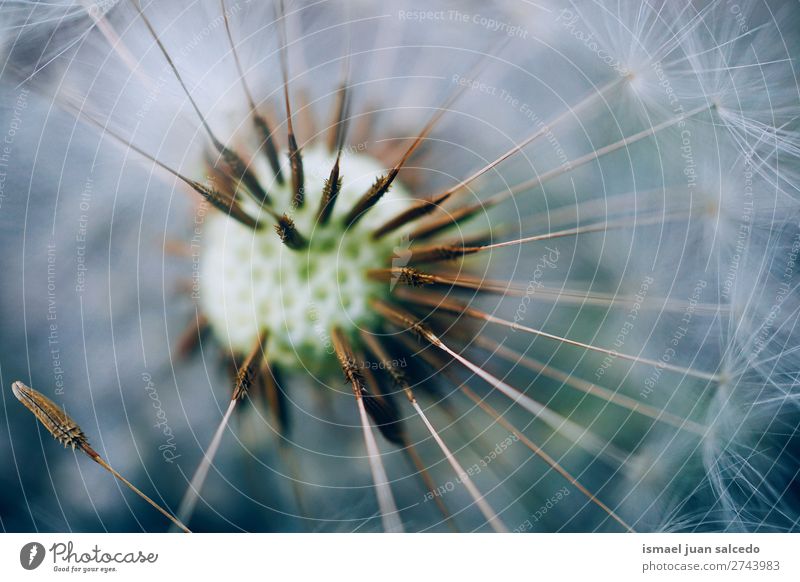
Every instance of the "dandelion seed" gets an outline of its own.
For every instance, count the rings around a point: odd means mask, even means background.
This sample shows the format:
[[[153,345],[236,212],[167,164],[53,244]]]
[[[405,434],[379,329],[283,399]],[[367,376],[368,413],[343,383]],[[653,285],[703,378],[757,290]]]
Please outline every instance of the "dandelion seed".
[[[531,179],[523,182],[505,191],[499,192],[478,203],[467,205],[455,211],[440,222],[433,223],[419,233],[423,236],[428,236],[447,228],[514,197],[521,193],[536,188],[553,179],[588,163],[627,147],[641,140],[652,136],[663,130],[679,124],[685,120],[701,113],[711,110],[714,106],[702,106],[608,145],[600,148]],[[376,238],[392,231],[409,221],[425,214],[415,214],[409,217],[401,215],[384,225],[375,233]]]
[[[351,383],[355,396],[363,428],[365,441],[374,483],[380,507],[383,524],[386,532],[402,532],[403,528],[398,516],[398,512],[385,470],[380,458],[380,453],[367,417],[367,409],[365,403],[366,390],[364,386],[354,357],[346,340],[339,329],[334,329],[331,334],[339,361],[346,378]]]
[[[410,295],[401,293],[403,298],[415,303],[428,304],[435,304],[438,309],[455,313],[460,313],[506,327],[554,340],[569,345],[605,354],[661,369],[665,369],[680,374],[684,374],[716,383],[720,378],[716,374],[684,368],[672,364],[617,352],[606,348],[591,345],[555,335],[514,322],[508,321],[483,312],[452,300],[418,294]],[[415,320],[411,318],[411,323],[416,326]]]
[[[417,413],[423,421],[426,427],[431,434],[458,477],[467,489],[481,511],[496,532],[508,531],[496,513],[486,501],[484,497],[473,483],[468,474],[454,456],[419,405],[408,383],[399,375],[395,372],[394,377],[398,379],[401,387]],[[393,369],[391,360],[378,342],[372,338],[366,341],[389,368]]]
[[[75,110],[70,104],[69,107],[79,119],[85,120],[113,138],[117,142],[134,151],[138,154],[179,179],[219,210],[227,214],[241,223],[251,228],[256,229],[260,227],[259,222],[242,209],[238,201],[233,197],[228,196],[221,191],[214,189],[195,180],[186,177],[135,145],[125,140],[120,136],[82,110]]]
[[[373,238],[379,238],[392,232],[410,222],[415,221],[436,210],[455,194],[509,158],[519,153],[527,146],[539,139],[554,127],[566,120],[569,116],[573,116],[618,85],[620,80],[611,83],[605,87],[583,99],[574,107],[560,115],[549,124],[541,127],[496,159],[475,172],[454,186],[428,200],[423,200],[397,217],[383,225],[373,234]]]
[[[624,463],[626,456],[612,445],[549,408],[489,373],[481,367],[468,360],[448,347],[441,339],[423,325],[411,315],[396,308],[390,307],[384,304],[376,303],[375,307],[396,323],[411,323],[413,331],[455,359],[505,395],[543,421],[554,430],[560,433],[580,446],[599,456],[606,456],[619,463]]]
[[[238,74],[241,84],[249,105],[254,124],[262,138],[267,158],[279,184],[283,184],[283,177],[273,131],[265,117],[259,114],[256,104],[248,84],[245,78],[244,72],[231,31],[225,0],[220,0],[221,11],[223,16],[226,32],[231,49]]]
[[[172,58],[142,9],[138,0],[131,0],[138,13],[167,62],[196,113],[204,129],[215,148],[237,178],[242,180],[249,190],[259,201],[268,204],[270,199],[267,193],[262,187],[250,168],[237,153],[223,144],[215,135],[185,83]]]
[[[308,241],[298,230],[294,222],[287,214],[283,214],[279,219],[277,224],[275,225],[275,229],[281,240],[288,248],[295,250],[300,250],[308,246]]]
[[[505,416],[492,407],[466,384],[458,380],[451,371],[445,370],[446,375],[458,384],[460,391],[485,412],[495,421],[511,432],[535,454],[543,460],[554,470],[572,484],[592,502],[599,507],[627,531],[635,531],[611,509],[592,493],[539,446],[535,444],[516,427],[507,420]],[[431,354],[422,352],[422,357],[432,365],[441,366],[441,361]]]
[[[189,522],[200,497],[201,491],[220,446],[224,432],[237,405],[247,394],[251,387],[262,360],[268,333],[264,332],[259,336],[259,340],[238,370],[236,376],[230,401],[221,421],[216,430],[200,464],[197,469],[180,504],[178,512],[179,517],[182,522]]]
[[[323,189],[318,216],[319,223],[324,226],[329,220],[334,208],[339,192],[341,191],[343,179],[340,174],[340,169],[341,149],[339,152],[332,168],[329,176],[326,180]]]
[[[105,469],[132,491],[161,513],[187,534],[191,532],[182,522],[164,509],[128,481],[108,464],[88,443],[88,439],[76,422],[52,401],[40,393],[19,381],[15,381],[12,385],[12,390],[17,399],[37,418],[53,437],[65,446],[71,446],[73,450],[79,449],[95,462]]]

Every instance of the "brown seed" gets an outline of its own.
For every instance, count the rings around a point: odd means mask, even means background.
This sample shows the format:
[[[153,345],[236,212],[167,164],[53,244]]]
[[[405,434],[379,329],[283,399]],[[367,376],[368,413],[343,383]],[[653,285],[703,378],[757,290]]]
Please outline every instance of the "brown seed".
[[[293,220],[286,214],[278,218],[278,222],[274,227],[281,240],[286,246],[294,250],[300,250],[307,247],[308,241],[298,230]]]
[[[318,220],[322,226],[327,223],[331,215],[338,195],[341,190],[342,184],[342,178],[340,175],[340,153],[337,157],[329,177],[325,182],[318,212]]]
[[[268,333],[265,329],[259,336],[256,343],[236,373],[235,383],[232,395],[232,400],[239,400],[245,397],[253,384],[263,361],[265,345],[268,337]]]
[[[75,421],[53,402],[42,394],[19,381],[15,381],[12,385],[12,390],[17,399],[30,410],[53,436],[57,440],[66,446],[71,445],[73,449],[78,448],[153,507],[186,533],[192,533],[183,523],[168,512],[137,488],[114,469],[88,444],[88,439]]]
[[[30,410],[53,436],[57,440],[66,446],[70,446],[74,449],[77,447],[83,449],[88,448],[88,439],[75,421],[67,415],[65,411],[48,398],[37,391],[27,386],[20,381],[15,381],[12,385],[12,390],[17,399]]]

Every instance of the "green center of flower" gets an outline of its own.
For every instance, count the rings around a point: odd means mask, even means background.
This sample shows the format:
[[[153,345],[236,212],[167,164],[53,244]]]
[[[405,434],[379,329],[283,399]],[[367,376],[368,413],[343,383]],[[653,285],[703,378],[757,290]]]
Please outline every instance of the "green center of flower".
[[[409,206],[410,196],[398,180],[382,199],[354,225],[346,227],[344,216],[385,170],[375,159],[360,153],[343,153],[340,162],[342,185],[329,220],[324,225],[318,218],[322,190],[336,159],[319,147],[310,147],[302,152],[305,175],[305,204],[293,209],[288,166],[284,170],[286,184],[278,185],[266,164],[255,168],[260,181],[267,186],[275,211],[287,214],[307,243],[300,249],[288,247],[270,226],[276,219],[251,200],[246,201],[246,210],[264,224],[263,228],[254,230],[218,213],[209,216],[205,224],[201,267],[200,302],[217,338],[236,353],[245,354],[253,348],[261,331],[268,331],[267,353],[270,360],[286,369],[324,375],[339,370],[329,332],[337,326],[354,339],[359,329],[375,324],[375,315],[369,304],[370,299],[388,295],[389,285],[368,278],[368,270],[391,267],[393,254],[401,258],[408,245],[400,232],[374,240],[371,232]]]

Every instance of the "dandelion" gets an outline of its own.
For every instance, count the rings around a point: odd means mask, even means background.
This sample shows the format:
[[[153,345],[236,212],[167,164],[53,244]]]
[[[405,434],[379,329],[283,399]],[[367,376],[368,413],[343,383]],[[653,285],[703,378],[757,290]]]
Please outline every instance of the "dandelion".
[[[158,420],[144,432],[126,411],[131,441],[155,442],[169,470],[156,471],[178,508],[176,521],[197,529],[585,531],[797,530],[799,509],[789,493],[799,468],[787,450],[797,436],[797,232],[798,93],[791,56],[796,38],[764,4],[712,1],[695,4],[579,2],[517,6],[467,4],[458,10],[388,4],[208,1],[183,5],[126,0],[119,2],[18,3],[5,15],[6,86],[31,88],[47,136],[66,120],[70,139],[58,160],[37,161],[29,182],[45,167],[60,167],[50,234],[27,235],[27,245],[55,239],[62,255],[74,252],[62,233],[78,198],[69,184],[86,174],[110,187],[108,195],[92,188],[97,205],[112,204],[108,227],[92,244],[112,246],[114,229],[136,234],[125,242],[136,269],[109,253],[105,282],[95,276],[87,288],[109,290],[96,311],[76,289],[83,340],[99,346],[107,324],[112,341],[99,352],[121,357],[122,337],[173,399],[166,408],[154,386],[146,391]],[[114,368],[122,410],[136,409],[135,372]],[[87,360],[86,375],[97,392],[112,374],[74,346],[63,347]],[[120,280],[136,289],[122,301],[111,293]]]

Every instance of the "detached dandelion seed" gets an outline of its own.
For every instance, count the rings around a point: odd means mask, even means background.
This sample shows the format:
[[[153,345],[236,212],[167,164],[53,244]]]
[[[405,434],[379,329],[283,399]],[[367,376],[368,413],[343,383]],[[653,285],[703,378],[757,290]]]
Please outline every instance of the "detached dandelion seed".
[[[75,421],[70,418],[67,414],[48,398],[19,381],[15,381],[12,385],[13,392],[17,399],[36,416],[53,437],[65,446],[71,446],[73,450],[78,449],[110,473],[132,491],[161,513],[187,534],[192,532],[175,517],[156,503],[127,480],[109,465],[89,444],[87,438]]]

